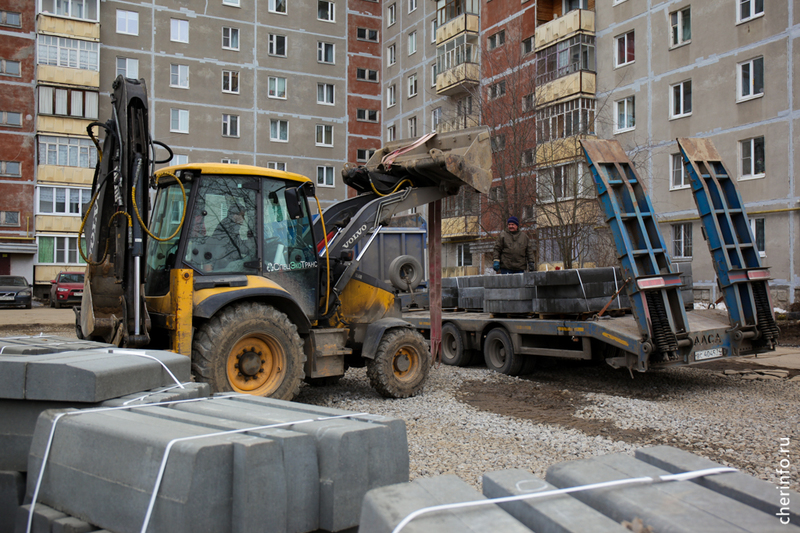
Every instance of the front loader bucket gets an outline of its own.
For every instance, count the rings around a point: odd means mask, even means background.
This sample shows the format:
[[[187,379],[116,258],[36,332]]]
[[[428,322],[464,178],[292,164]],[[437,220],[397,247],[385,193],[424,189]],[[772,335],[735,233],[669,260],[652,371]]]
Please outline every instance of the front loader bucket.
[[[416,140],[410,139],[390,142],[372,156],[366,165],[368,171],[402,177],[408,177],[414,181],[416,186],[433,185],[458,186],[465,184],[482,193],[488,194],[492,182],[491,167],[492,162],[489,129],[484,126],[443,133],[428,134]]]

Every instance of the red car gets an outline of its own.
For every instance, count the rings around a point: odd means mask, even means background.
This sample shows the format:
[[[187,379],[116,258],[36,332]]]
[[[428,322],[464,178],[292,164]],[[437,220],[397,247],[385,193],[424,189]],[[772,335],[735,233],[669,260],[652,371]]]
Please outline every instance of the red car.
[[[50,299],[50,307],[60,308],[65,304],[80,304],[82,297],[84,285],[84,272],[60,272],[55,280],[51,280]]]

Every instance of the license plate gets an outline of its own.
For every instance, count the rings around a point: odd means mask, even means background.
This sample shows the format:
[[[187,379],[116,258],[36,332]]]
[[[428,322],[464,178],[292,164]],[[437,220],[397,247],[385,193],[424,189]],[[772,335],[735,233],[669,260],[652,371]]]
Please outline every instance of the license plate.
[[[13,295],[9,296],[5,295],[1,295],[3,296],[0,296],[0,301],[14,301],[15,299],[15,297]]]
[[[78,297],[82,296],[82,291],[76,291],[78,292],[74,292],[73,295]]]
[[[715,349],[703,350],[695,352],[694,356],[696,361],[711,359],[723,356],[722,348],[713,348]]]

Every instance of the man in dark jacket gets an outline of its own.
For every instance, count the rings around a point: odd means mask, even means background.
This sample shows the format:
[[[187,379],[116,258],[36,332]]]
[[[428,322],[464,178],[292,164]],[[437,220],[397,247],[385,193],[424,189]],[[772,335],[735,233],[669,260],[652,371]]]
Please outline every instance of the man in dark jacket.
[[[535,271],[535,259],[534,244],[527,235],[519,230],[519,222],[516,216],[510,216],[507,222],[507,228],[502,232],[495,245],[493,256],[493,267],[495,271],[504,274],[522,273],[527,266],[530,271]]]

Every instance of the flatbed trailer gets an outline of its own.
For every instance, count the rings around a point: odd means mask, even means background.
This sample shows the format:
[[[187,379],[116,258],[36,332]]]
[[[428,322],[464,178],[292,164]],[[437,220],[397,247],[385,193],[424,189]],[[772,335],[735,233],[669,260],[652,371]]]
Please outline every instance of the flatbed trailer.
[[[768,287],[769,270],[761,265],[744,206],[734,183],[710,141],[703,139],[678,139],[685,167],[692,182],[692,189],[725,304],[725,310],[697,309],[687,312],[682,303],[680,275],[671,261],[657,223],[650,199],[632,164],[617,141],[587,140],[581,141],[598,193],[598,197],[616,244],[625,291],[630,302],[630,312],[619,316],[603,316],[602,311],[587,318],[575,316],[518,316],[476,312],[443,310],[441,319],[442,361],[461,366],[475,362],[480,353],[489,368],[510,375],[525,373],[533,368],[537,357],[603,360],[614,367],[644,372],[653,368],[694,364],[773,351],[779,336]],[[405,312],[403,317],[427,336],[431,329],[431,313],[421,310]]]

